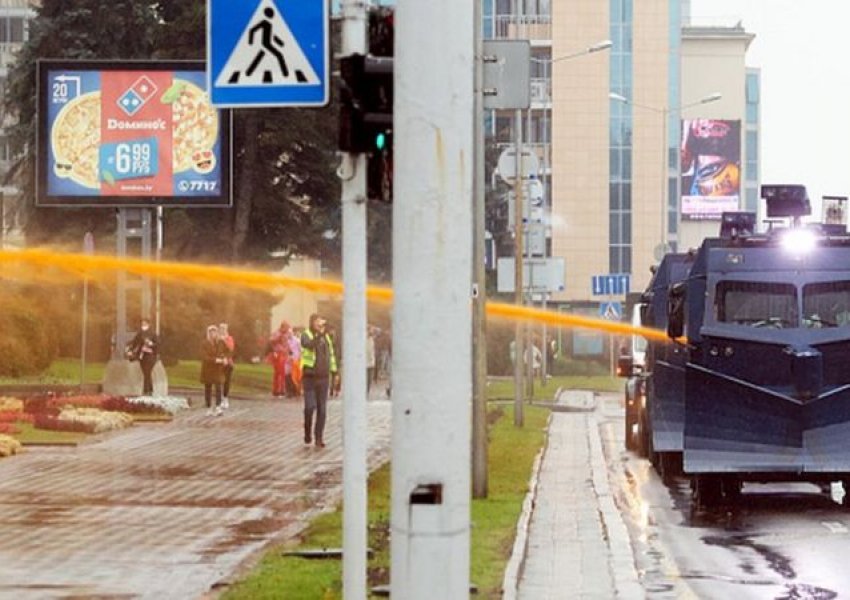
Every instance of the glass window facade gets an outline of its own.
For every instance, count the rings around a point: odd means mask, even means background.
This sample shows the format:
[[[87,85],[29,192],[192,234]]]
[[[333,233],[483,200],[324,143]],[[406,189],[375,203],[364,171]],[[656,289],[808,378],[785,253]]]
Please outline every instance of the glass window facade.
[[[679,214],[680,179],[679,175],[680,165],[679,141],[681,137],[681,116],[678,111],[669,111],[667,117],[667,147],[668,187],[667,226],[668,236],[674,237],[678,234]],[[681,102],[681,25],[683,21],[683,5],[682,0],[669,0],[669,42],[668,65],[668,95],[667,106],[676,108]]]
[[[632,209],[631,194],[632,172],[631,168],[633,119],[632,106],[615,100],[610,100],[609,198],[609,273],[632,273]],[[610,52],[610,91],[626,98],[632,98],[633,69],[632,64],[633,0],[610,0],[610,34],[613,45]]]
[[[760,87],[759,74],[750,72],[746,75],[746,115],[747,123],[753,125],[757,125],[759,118],[760,92]]]

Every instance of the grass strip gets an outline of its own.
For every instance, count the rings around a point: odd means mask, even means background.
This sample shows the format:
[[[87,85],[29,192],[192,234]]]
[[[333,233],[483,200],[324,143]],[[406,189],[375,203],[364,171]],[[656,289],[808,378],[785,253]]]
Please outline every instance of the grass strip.
[[[526,407],[524,429],[514,428],[510,414],[499,408],[490,412],[489,483],[489,498],[472,501],[471,579],[480,589],[478,597],[494,600],[501,597],[501,586],[504,572],[513,544],[516,526],[527,490],[534,459],[544,442],[544,428],[550,411],[536,407]],[[271,599],[336,600],[342,598],[341,564],[340,560],[317,560],[281,556],[282,550],[328,548],[337,548],[342,546],[342,512],[340,508],[313,520],[296,544],[274,547],[268,551],[256,568],[223,595],[224,600],[256,600]],[[368,566],[369,587],[389,583],[389,568],[390,466],[386,465],[369,476],[369,545],[375,552]]]
[[[89,434],[78,432],[68,432],[37,429],[28,423],[19,423],[15,425],[20,429],[20,433],[13,436],[24,446],[31,445],[65,445],[74,446],[86,438]]]
[[[551,401],[559,387],[566,389],[604,391],[616,392],[622,390],[624,380],[609,376],[555,376],[548,381],[546,386],[541,386],[538,378],[534,380],[534,400],[543,401]],[[487,391],[488,399],[513,399],[515,386],[512,378],[499,378],[488,381]]]

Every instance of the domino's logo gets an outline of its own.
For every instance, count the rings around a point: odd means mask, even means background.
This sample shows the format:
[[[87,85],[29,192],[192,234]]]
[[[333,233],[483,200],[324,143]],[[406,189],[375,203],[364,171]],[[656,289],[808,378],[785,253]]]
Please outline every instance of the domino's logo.
[[[156,94],[158,87],[146,76],[142,76],[122,95],[118,99],[118,106],[129,116],[133,116]]]

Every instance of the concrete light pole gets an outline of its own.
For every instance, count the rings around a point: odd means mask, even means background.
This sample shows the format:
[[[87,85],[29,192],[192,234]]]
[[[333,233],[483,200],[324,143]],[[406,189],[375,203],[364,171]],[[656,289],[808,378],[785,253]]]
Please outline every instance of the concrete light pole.
[[[485,246],[486,222],[486,202],[484,185],[485,167],[484,102],[484,51],[482,27],[475,27],[474,45],[475,49],[474,167],[474,188],[473,283],[473,317],[472,336],[473,354],[472,461],[472,498],[486,498],[488,494],[487,394],[487,386],[486,291]],[[474,22],[480,24],[482,20],[482,2],[474,1]]]
[[[366,351],[367,307],[366,295],[367,279],[367,222],[366,177],[367,162],[364,154],[344,154],[339,174],[342,180],[342,229],[344,300],[343,313],[343,359],[344,363],[342,389],[346,391],[343,406],[343,594],[346,599],[365,600],[367,591],[367,458]],[[362,0],[344,0],[342,6],[342,55],[367,54],[367,4]]]
[[[676,107],[656,107],[637,103],[619,94],[613,92],[608,94],[611,100],[643,108],[660,114],[662,119],[662,152],[661,175],[661,215],[660,219],[661,225],[660,243],[666,250],[668,229],[666,217],[669,211],[668,188],[669,162],[668,157],[668,127],[670,116],[692,107],[716,101],[722,99],[722,94],[714,93],[704,97],[697,101]]]
[[[395,178],[393,222],[394,287],[393,332],[393,371],[391,597],[407,600],[468,597],[470,568],[470,475],[472,368],[471,334],[472,322],[471,294],[473,209],[474,28],[482,25],[474,21],[474,0],[399,0],[396,11],[395,96],[394,119],[395,153]]]

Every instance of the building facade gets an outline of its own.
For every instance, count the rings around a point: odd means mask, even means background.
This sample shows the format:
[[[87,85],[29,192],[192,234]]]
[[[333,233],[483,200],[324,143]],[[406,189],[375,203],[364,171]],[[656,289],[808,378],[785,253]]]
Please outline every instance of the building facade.
[[[717,217],[706,219],[692,213],[685,200],[694,187],[722,186],[721,178],[736,179],[738,196],[737,202],[730,202],[725,209],[758,212],[759,170],[758,166],[759,142],[758,120],[760,95],[759,72],[746,66],[746,53],[755,36],[745,30],[741,23],[727,25],[690,23],[682,29],[682,101],[686,105],[713,93],[720,93],[722,98],[709,104],[698,104],[682,111],[682,118],[696,124],[697,119],[704,120],[700,127],[726,127],[734,148],[717,153],[727,155],[728,167],[707,166],[703,169],[714,174],[705,185],[696,183],[687,189],[689,165],[682,164],[682,201],[679,245],[681,249],[697,248],[705,237],[717,236],[718,230]],[[688,158],[687,141],[688,130],[683,135],[683,158]],[[699,165],[693,165],[693,171],[701,170]]]
[[[642,290],[650,279],[650,269],[667,251],[687,248],[718,229],[715,216],[694,214],[690,201],[683,216],[683,195],[691,194],[692,179],[683,178],[682,145],[687,138],[681,124],[699,120],[737,123],[738,150],[731,153],[738,163],[735,209],[758,206],[759,71],[745,68],[746,51],[753,38],[740,24],[703,26],[692,24],[689,0],[484,0],[484,37],[532,40],[532,108],[523,114],[523,140],[538,152],[547,205],[550,209],[550,255],[566,259],[566,289],[551,299],[577,307],[599,304],[592,285],[595,276],[628,274],[631,290]],[[514,112],[493,112],[487,122],[488,133],[500,149],[515,142]],[[612,41],[609,51],[581,55],[581,51],[605,40]],[[719,204],[711,199],[703,203],[710,208]],[[499,253],[511,253],[509,243]]]

